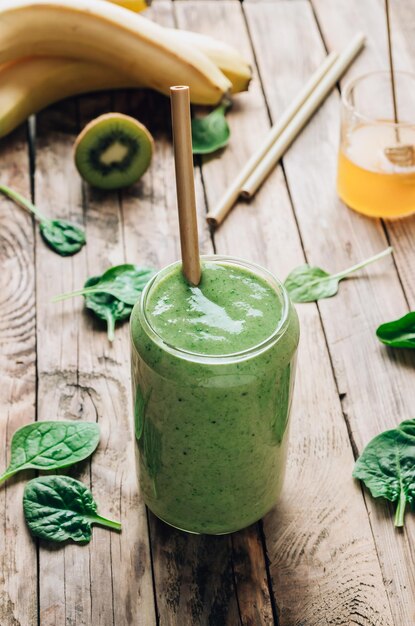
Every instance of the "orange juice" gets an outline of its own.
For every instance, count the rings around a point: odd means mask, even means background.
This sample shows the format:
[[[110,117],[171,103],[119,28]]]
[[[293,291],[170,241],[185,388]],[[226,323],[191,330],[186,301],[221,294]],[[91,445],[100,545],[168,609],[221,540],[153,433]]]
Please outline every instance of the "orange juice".
[[[406,216],[415,212],[415,164],[410,160],[409,164],[402,165],[392,161],[385,153],[385,149],[406,146],[415,146],[415,126],[400,126],[399,131],[399,144],[397,140],[394,127],[379,119],[379,123],[367,124],[361,124],[343,133],[339,154],[337,188],[340,198],[351,208],[361,213],[372,217],[395,218]]]

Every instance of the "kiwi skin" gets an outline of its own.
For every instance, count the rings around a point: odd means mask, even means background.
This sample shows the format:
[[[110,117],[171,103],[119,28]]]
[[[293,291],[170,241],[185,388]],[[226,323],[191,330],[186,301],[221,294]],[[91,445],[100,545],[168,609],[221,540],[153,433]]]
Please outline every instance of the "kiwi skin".
[[[138,181],[148,168],[150,164],[154,148],[154,140],[146,127],[132,117],[119,113],[114,112],[99,116],[86,125],[76,140],[74,148],[75,163],[79,173],[84,180],[94,187],[107,190],[119,189],[129,186]]]

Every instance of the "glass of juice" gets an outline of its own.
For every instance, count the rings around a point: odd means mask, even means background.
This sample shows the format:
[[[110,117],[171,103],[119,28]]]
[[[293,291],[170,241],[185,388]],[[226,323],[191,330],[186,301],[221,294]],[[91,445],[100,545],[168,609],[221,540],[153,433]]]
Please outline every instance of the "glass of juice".
[[[399,121],[395,122],[395,113],[390,71],[377,71],[363,75],[350,82],[343,91],[342,102],[341,137],[338,164],[337,191],[341,199],[354,210],[370,217],[397,218],[409,215],[415,212],[415,75],[404,72],[395,72],[396,116]]]
[[[138,447],[140,485],[144,500],[154,514],[176,528],[194,533],[221,534],[236,531],[257,521],[274,506],[282,486],[287,450],[288,422],[294,378],[299,329],[297,315],[282,284],[262,267],[234,258],[214,256],[202,258],[202,278],[198,287],[190,286],[182,276],[181,261],[162,269],[147,285],[131,316],[132,359],[135,430]]]

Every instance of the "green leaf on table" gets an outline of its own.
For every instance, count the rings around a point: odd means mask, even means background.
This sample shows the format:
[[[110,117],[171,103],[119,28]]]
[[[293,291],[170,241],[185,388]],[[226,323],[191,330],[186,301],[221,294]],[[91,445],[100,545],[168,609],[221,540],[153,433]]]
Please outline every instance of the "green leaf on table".
[[[100,516],[97,511],[97,505],[90,491],[83,483],[67,476],[46,476],[30,480],[26,485],[23,498],[23,509],[27,525],[33,535],[45,539],[61,542],[70,539],[76,542],[85,543],[90,541],[92,533],[91,524],[99,524],[115,530],[121,530],[121,524]]]
[[[100,433],[98,424],[93,422],[69,421],[43,421],[26,425],[16,431],[13,436],[11,444],[11,459],[8,467],[0,479],[0,483],[22,470],[30,469],[45,470],[55,470],[67,467],[89,457],[94,451],[99,443]]]
[[[23,196],[6,185],[0,185],[0,192],[33,215],[39,222],[39,226],[41,234],[45,242],[56,252],[62,256],[72,255],[79,251],[86,242],[85,232],[82,228],[71,223],[65,220],[52,220],[45,216],[41,210],[30,201]]]
[[[85,306],[95,314],[100,319],[105,321],[107,326],[107,333],[109,341],[114,341],[115,322],[124,320],[129,318],[133,308],[133,306],[119,300],[113,296],[106,293],[90,293],[85,295]],[[84,287],[88,287],[96,285],[100,281],[100,276],[96,276],[88,279],[85,283]]]
[[[415,420],[408,420],[401,423],[397,428],[383,432],[370,441],[357,461],[353,472],[353,476],[363,481],[374,497],[382,497],[397,503],[395,519],[395,526],[400,527],[404,525],[404,515],[406,503],[413,503],[415,496]]]
[[[411,312],[396,320],[382,324],[376,329],[376,334],[380,341],[389,346],[397,348],[406,348],[415,349],[415,312]]]
[[[120,301],[132,306],[137,302],[143,289],[146,284],[155,273],[155,269],[145,268],[130,264],[123,264],[109,268],[99,277],[94,277],[95,283],[78,290],[56,296],[53,300],[55,302],[78,296],[87,296],[91,294],[107,294],[112,296]]]
[[[62,256],[67,256],[72,255],[79,251],[86,242],[85,231],[80,227],[76,226],[65,220],[47,220],[39,222],[40,231],[43,238],[50,247]]]
[[[306,302],[313,301],[333,296],[337,293],[339,281],[335,276],[332,276],[323,270],[317,267],[312,267],[308,265],[304,265],[296,268],[289,274],[284,283],[285,286],[291,298],[295,302]]]
[[[341,280],[347,277],[352,273],[378,260],[391,253],[393,249],[390,247],[380,253],[337,274],[331,274],[320,268],[311,266],[307,264],[295,268],[287,277],[284,284],[293,302],[310,302],[333,296],[337,293],[339,284]]]
[[[230,130],[225,115],[228,105],[223,103],[210,113],[204,117],[193,118],[191,122],[192,128],[192,146],[193,154],[209,154],[216,151],[221,148],[225,147],[228,143],[230,135]]]

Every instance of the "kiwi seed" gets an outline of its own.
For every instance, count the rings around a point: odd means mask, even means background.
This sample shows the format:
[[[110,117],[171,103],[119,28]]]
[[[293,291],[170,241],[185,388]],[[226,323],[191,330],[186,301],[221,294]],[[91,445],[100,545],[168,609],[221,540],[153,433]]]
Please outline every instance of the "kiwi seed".
[[[75,164],[82,178],[90,184],[101,189],[119,189],[130,185],[139,180],[149,166],[152,156],[154,144],[153,138],[145,126],[130,116],[118,113],[108,113],[100,116],[88,124],[79,135],[75,143]]]

